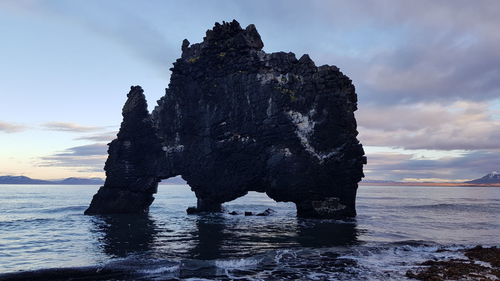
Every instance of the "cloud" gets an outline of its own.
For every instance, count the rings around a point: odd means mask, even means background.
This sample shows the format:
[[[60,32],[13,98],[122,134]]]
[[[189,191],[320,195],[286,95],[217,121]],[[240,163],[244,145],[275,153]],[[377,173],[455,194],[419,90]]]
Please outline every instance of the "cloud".
[[[365,169],[366,179],[394,180],[417,179],[429,179],[436,178],[453,180],[458,179],[465,179],[463,180],[478,178],[483,176],[489,172],[496,170],[500,167],[500,150],[485,151],[485,150],[471,151],[455,157],[451,156],[438,159],[433,159],[417,158],[410,154],[403,154],[391,152],[389,148],[387,152],[372,153],[368,153],[368,164]]]
[[[14,124],[12,123],[8,123],[0,121],[0,132],[9,133],[14,133],[23,131],[27,128],[25,126],[21,125]]]
[[[366,106],[357,113],[359,137],[364,145],[373,146],[387,146],[408,149],[463,150],[492,149],[500,149],[500,129],[500,120],[494,119],[495,111],[490,110],[487,103],[462,102],[453,103],[446,106],[435,103],[421,103],[409,105],[375,106]]]
[[[107,153],[107,145],[103,143],[94,143],[96,144],[85,145],[73,147],[69,148],[62,152],[54,154],[54,156],[73,156],[77,157],[86,156],[97,156],[106,155]]]
[[[313,1],[303,5],[299,4],[302,14],[297,16],[296,25],[301,25],[313,31],[304,34],[310,43],[305,47],[322,63],[336,64],[351,77],[357,87],[361,103],[393,104],[435,101],[445,103],[461,100],[489,100],[500,96],[500,68],[500,36],[498,29],[500,22],[497,12],[500,8],[500,2],[496,1],[393,1]]]
[[[96,143],[94,144],[71,147],[61,152],[55,153],[51,155],[42,157],[39,160],[38,166],[47,167],[77,167],[86,172],[101,172],[107,156],[107,145],[103,143]]]
[[[116,138],[116,136],[118,132],[114,131],[115,132],[108,132],[97,134],[88,135],[82,136],[75,138],[75,140],[87,140],[101,142],[109,142]]]
[[[500,74],[500,58],[499,43],[474,42],[469,44],[459,42],[464,35],[454,34],[456,35],[442,35],[440,39],[423,37],[416,42],[411,42],[395,50],[374,56],[370,64],[359,74],[363,85],[363,91],[368,92],[367,101],[374,103],[409,103],[425,101],[453,102],[459,100],[489,100],[500,96],[500,82],[497,78]]]
[[[42,127],[48,130],[56,131],[75,132],[81,133],[82,132],[87,132],[98,131],[103,129],[103,127],[87,126],[85,126],[73,123],[63,122],[50,122],[42,124]]]
[[[88,1],[84,4],[60,1],[3,1],[3,6],[11,10],[33,13],[82,27],[118,44],[165,73],[168,67],[179,55],[181,36],[187,37],[206,29],[215,21],[237,19],[244,24],[256,23],[267,44],[279,50],[311,53],[319,64],[327,63],[339,65],[353,80],[357,86],[361,103],[392,104],[435,101],[450,102],[461,100],[487,100],[500,96],[500,68],[500,35],[497,31],[500,21],[497,12],[500,8],[500,1],[434,1],[430,0],[414,1],[375,0],[359,1],[340,1],[314,0],[305,2],[297,0],[257,1],[185,1],[179,2],[155,1],[145,4],[133,1]],[[205,11],[192,17],[193,11]],[[191,38],[197,42],[202,38]],[[295,32],[282,32],[291,29]]]

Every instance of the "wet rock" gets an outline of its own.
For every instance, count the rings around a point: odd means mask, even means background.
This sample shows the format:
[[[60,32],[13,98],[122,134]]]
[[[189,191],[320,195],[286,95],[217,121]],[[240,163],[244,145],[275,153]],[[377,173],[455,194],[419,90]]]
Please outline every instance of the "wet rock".
[[[491,265],[495,267],[500,268],[500,248],[496,247],[483,247],[479,245],[475,247],[465,251],[465,255],[469,258],[475,260],[479,260],[481,261],[490,263]]]
[[[229,212],[228,214],[233,215],[239,215],[239,213],[235,211],[231,211],[233,212]]]
[[[262,50],[263,43],[255,26],[251,25],[243,29],[237,21],[218,24],[208,31],[202,42],[193,44],[186,40],[182,44],[182,56],[174,63],[168,89],[150,115],[147,111],[144,97],[131,94],[124,110],[124,120],[117,139],[110,144],[108,160],[105,167],[107,176],[106,183],[94,198],[87,213],[145,212],[152,201],[158,180],[181,175],[197,196],[196,211],[222,212],[221,204],[245,195],[250,191],[264,192],[274,200],[296,203],[298,216],[326,218],[351,217],[356,215],[355,200],[358,183],[363,176],[362,168],[366,161],[362,146],[358,141],[354,113],[357,109],[357,97],[352,81],[336,67],[326,65],[317,67],[307,54],[297,59],[294,53],[267,53]]]
[[[429,281],[454,280],[471,280],[489,281],[498,280],[500,277],[500,251],[497,247],[485,248],[479,246],[465,250],[465,255],[468,259],[431,260],[428,260],[420,264],[421,267],[406,271],[406,276],[410,278]],[[489,267],[488,265],[478,263],[478,261],[489,263]]]
[[[266,210],[262,212],[257,214],[256,216],[268,216],[273,213],[276,212],[272,209],[269,208],[267,209]]]
[[[249,211],[245,211],[244,214],[246,216],[253,216],[253,213]]]
[[[198,211],[196,207],[188,207],[186,210],[187,214],[194,214],[198,213]]]
[[[153,195],[157,190],[159,180],[157,168],[160,160],[158,156],[162,151],[156,129],[153,126],[153,122],[147,108],[146,100],[141,86],[132,86],[127,96],[128,98],[122,110],[123,120],[117,138],[109,144],[108,158],[105,164],[106,180],[104,185],[93,198],[91,204],[84,214],[147,213],[154,199]]]

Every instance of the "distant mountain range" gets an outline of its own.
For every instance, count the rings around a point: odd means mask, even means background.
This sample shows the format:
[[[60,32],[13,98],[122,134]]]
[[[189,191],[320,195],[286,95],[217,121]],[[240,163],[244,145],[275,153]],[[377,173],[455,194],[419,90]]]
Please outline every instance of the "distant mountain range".
[[[404,182],[381,180],[363,180],[360,184],[369,185],[406,185],[410,186],[425,185],[454,186],[492,185],[500,185],[500,172],[492,172],[478,179],[462,182],[439,183],[435,182]],[[96,177],[92,178],[85,178],[71,177],[60,180],[46,180],[34,179],[24,176],[0,176],[0,184],[40,184],[63,185],[104,185],[104,180]],[[160,184],[175,185],[182,185],[187,183],[179,176],[161,181]]]
[[[0,184],[48,184],[55,185],[53,184],[62,185],[100,185],[104,184],[104,180],[100,178],[83,178],[71,177],[60,180],[46,180],[34,179],[24,176],[0,176]]]
[[[461,182],[400,182],[396,181],[376,180],[364,180],[360,183],[363,185],[384,185],[393,186],[391,185],[400,186],[500,186],[500,172],[491,172],[481,178],[469,181]]]
[[[85,178],[71,177],[60,180],[47,180],[33,179],[29,177],[23,176],[0,176],[0,184],[30,184],[41,185],[45,184],[50,185],[104,185],[104,180],[96,177],[92,178]],[[173,185],[183,185],[187,183],[179,176],[165,180],[161,181],[160,184]]]
[[[496,172],[492,172],[486,175],[481,178],[470,181],[465,182],[465,183],[480,184],[495,184],[500,183],[500,173]]]

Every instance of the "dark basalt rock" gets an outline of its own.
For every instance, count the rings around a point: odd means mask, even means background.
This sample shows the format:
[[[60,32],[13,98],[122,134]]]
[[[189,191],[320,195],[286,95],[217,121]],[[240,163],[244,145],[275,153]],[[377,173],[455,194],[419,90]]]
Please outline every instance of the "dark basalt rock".
[[[257,214],[256,216],[268,216],[275,212],[273,209],[268,208],[267,210],[266,208],[266,210],[262,212]]]
[[[159,181],[157,168],[162,160],[159,156],[164,153],[161,148],[160,141],[156,134],[151,117],[147,109],[147,104],[141,86],[132,86],[122,112],[123,120],[121,127],[116,139],[109,144],[108,158],[105,164],[106,180],[104,185],[93,198],[91,203],[85,214],[135,213],[146,213],[154,199],[153,194],[157,192],[157,186]]]
[[[438,259],[428,260],[421,263],[416,267],[407,271],[406,276],[413,279],[433,281],[450,280],[475,280],[486,281],[499,280],[500,276],[500,249],[496,247],[483,247],[479,245],[477,247],[462,250],[467,258],[453,259]],[[443,251],[451,251],[449,250],[440,250]]]
[[[276,201],[295,202],[298,216],[335,218],[355,215],[355,199],[358,183],[363,176],[362,167],[366,160],[362,146],[356,138],[357,134],[354,112],[357,108],[357,97],[350,79],[333,66],[316,66],[307,54],[297,60],[293,53],[266,53],[262,51],[263,43],[255,27],[251,24],[243,30],[237,21],[218,24],[208,31],[202,43],[191,45],[186,39],[182,44],[182,56],[174,64],[169,87],[150,116],[147,111],[141,88],[133,87],[124,109],[124,119],[117,139],[110,144],[108,160],[105,167],[107,178],[106,183],[95,196],[86,214],[98,213],[145,212],[151,203],[159,180],[182,175],[197,196],[197,211],[221,211],[221,204],[245,195],[249,191],[264,192]]]

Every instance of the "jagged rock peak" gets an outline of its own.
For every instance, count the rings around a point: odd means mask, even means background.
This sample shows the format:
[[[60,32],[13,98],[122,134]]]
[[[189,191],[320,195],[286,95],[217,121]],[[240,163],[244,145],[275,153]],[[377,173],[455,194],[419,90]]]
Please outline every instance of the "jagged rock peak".
[[[135,136],[133,135],[140,136],[146,134],[151,134],[152,128],[152,124],[149,112],[147,108],[147,103],[143,90],[140,86],[131,86],[128,94],[127,95],[127,100],[124,105],[122,111],[123,120],[118,135],[119,138],[126,137]]]
[[[208,49],[217,52],[223,50],[237,50],[246,49],[261,50],[264,45],[256,28],[253,24],[248,25],[245,29],[242,29],[239,23],[235,20],[228,22],[223,21],[222,24],[216,22],[213,29],[207,31],[202,43],[194,44],[189,47],[189,42],[186,38],[182,44],[182,58],[188,57],[197,56],[202,49]]]
[[[127,96],[128,98],[122,110],[123,120],[116,138],[109,145],[108,151],[109,155],[104,168],[106,172],[106,181],[95,196],[85,214],[135,213],[146,213],[154,199],[152,194],[156,192],[158,182],[157,173],[157,156],[162,154],[160,143],[147,108],[147,103],[141,86],[132,86]]]
[[[131,86],[130,91],[127,95],[127,101],[123,107],[122,112],[123,117],[126,117],[132,114],[135,116],[147,116],[149,113],[147,108],[147,104],[145,96],[143,93],[144,92],[141,86]]]

